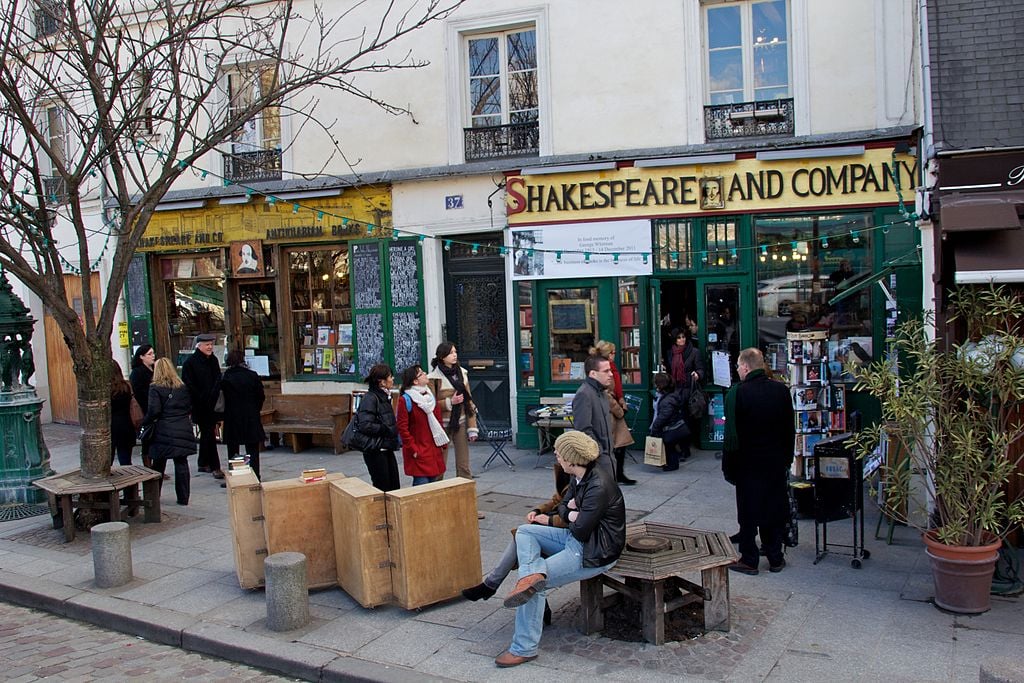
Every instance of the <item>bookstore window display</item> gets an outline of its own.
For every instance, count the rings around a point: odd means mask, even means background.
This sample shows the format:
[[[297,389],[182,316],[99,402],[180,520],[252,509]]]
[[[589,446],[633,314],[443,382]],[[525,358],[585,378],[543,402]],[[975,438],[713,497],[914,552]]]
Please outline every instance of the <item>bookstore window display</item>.
[[[349,283],[349,256],[347,248],[338,248],[287,251],[286,255],[289,271],[289,293],[295,341],[295,374],[300,375],[329,375],[355,373],[355,358],[353,340],[353,325]]]
[[[585,379],[584,365],[589,349],[597,340],[595,331],[598,327],[597,287],[548,289],[547,302],[550,337],[549,356],[551,360],[550,381],[555,382],[580,382]]]
[[[169,357],[175,360],[179,367],[185,358],[192,353],[194,337],[201,333],[214,333],[223,336],[225,326],[224,295],[225,286],[224,269],[222,254],[218,253],[160,258],[160,272],[164,285],[164,293],[167,310],[169,337]]]
[[[517,287],[517,297],[519,321],[520,347],[520,387],[531,388],[536,386],[535,370],[534,335],[534,320],[532,286],[530,282],[518,282]]]
[[[641,384],[640,348],[640,321],[638,288],[636,278],[621,278],[619,282],[619,364],[623,384]]]

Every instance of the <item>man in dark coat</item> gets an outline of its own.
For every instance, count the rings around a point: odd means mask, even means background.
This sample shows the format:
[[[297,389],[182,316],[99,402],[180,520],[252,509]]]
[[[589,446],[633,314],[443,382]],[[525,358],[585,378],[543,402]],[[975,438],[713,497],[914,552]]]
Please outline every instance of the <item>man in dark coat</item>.
[[[249,465],[256,476],[260,477],[260,448],[265,438],[265,434],[261,419],[261,410],[266,397],[261,379],[257,373],[246,367],[244,353],[240,350],[234,349],[227,354],[226,362],[229,368],[223,373],[220,388],[224,396],[223,440],[227,447],[227,454],[229,459],[238,455],[240,445],[244,445],[249,459]]]
[[[201,334],[196,337],[196,347],[194,352],[182,365],[182,379],[189,391],[192,403],[192,420],[199,428],[200,435],[197,468],[199,472],[212,472],[215,478],[223,478],[216,441],[215,429],[218,418],[214,411],[221,374],[219,363],[212,351],[216,337],[212,334]]]
[[[615,478],[616,474],[612,458],[612,432],[611,417],[606,392],[611,387],[613,380],[610,360],[598,355],[592,355],[585,360],[584,369],[587,376],[574,396],[572,402],[572,419],[573,429],[585,433],[596,441],[599,447],[599,457],[596,463]]]
[[[733,571],[754,575],[758,574],[759,552],[754,536],[759,535],[771,572],[781,571],[785,565],[782,547],[783,528],[789,513],[788,500],[788,470],[792,463],[795,432],[794,413],[789,392],[784,384],[772,380],[766,375],[763,354],[756,348],[748,348],[739,353],[737,369],[741,382],[730,389],[725,404],[726,432],[722,463],[724,477],[736,487],[737,515],[740,527],[738,538],[741,559],[729,567]]]

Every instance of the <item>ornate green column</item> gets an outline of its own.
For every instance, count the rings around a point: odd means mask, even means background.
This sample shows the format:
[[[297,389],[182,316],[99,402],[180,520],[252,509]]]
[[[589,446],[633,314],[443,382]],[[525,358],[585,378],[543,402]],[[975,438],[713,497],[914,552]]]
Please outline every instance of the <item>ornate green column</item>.
[[[42,435],[40,416],[43,400],[39,398],[29,380],[35,372],[34,358],[30,341],[35,321],[23,303],[15,294],[4,272],[0,269],[0,504],[36,504],[46,502],[46,493],[32,486],[31,481],[54,474],[50,467],[50,457]]]

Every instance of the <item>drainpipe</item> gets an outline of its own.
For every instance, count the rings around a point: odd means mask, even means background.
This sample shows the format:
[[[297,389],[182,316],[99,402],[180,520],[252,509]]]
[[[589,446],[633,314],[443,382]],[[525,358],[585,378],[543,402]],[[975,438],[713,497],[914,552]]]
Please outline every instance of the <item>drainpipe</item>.
[[[921,86],[923,129],[920,154],[923,187],[919,190],[918,215],[927,215],[927,221],[919,221],[919,227],[924,228],[921,223],[927,222],[926,229],[922,229],[922,238],[929,235],[931,242],[931,260],[923,259],[924,308],[935,312],[934,327],[928,332],[934,339],[935,331],[944,328],[944,317],[941,311],[942,292],[938,291],[942,260],[941,225],[932,220],[932,207],[934,203],[934,193],[937,183],[937,163],[934,142],[930,49],[928,26],[928,13],[927,0],[918,0],[919,26],[919,47],[921,66]]]

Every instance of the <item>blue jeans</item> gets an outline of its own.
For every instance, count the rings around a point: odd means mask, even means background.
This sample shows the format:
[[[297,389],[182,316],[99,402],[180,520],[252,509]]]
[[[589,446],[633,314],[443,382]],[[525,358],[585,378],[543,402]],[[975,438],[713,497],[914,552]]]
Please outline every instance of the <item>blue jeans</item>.
[[[583,567],[583,546],[568,529],[527,524],[519,526],[515,535],[519,565],[519,578],[542,572],[547,578],[547,588],[533,595],[528,602],[517,608],[514,634],[509,651],[517,656],[531,657],[536,655],[543,628],[543,613],[547,593],[552,589],[599,575],[614,566],[615,562],[599,567]]]
[[[414,476],[412,480],[412,486],[416,486],[433,482],[435,478],[434,477],[420,476]]]

